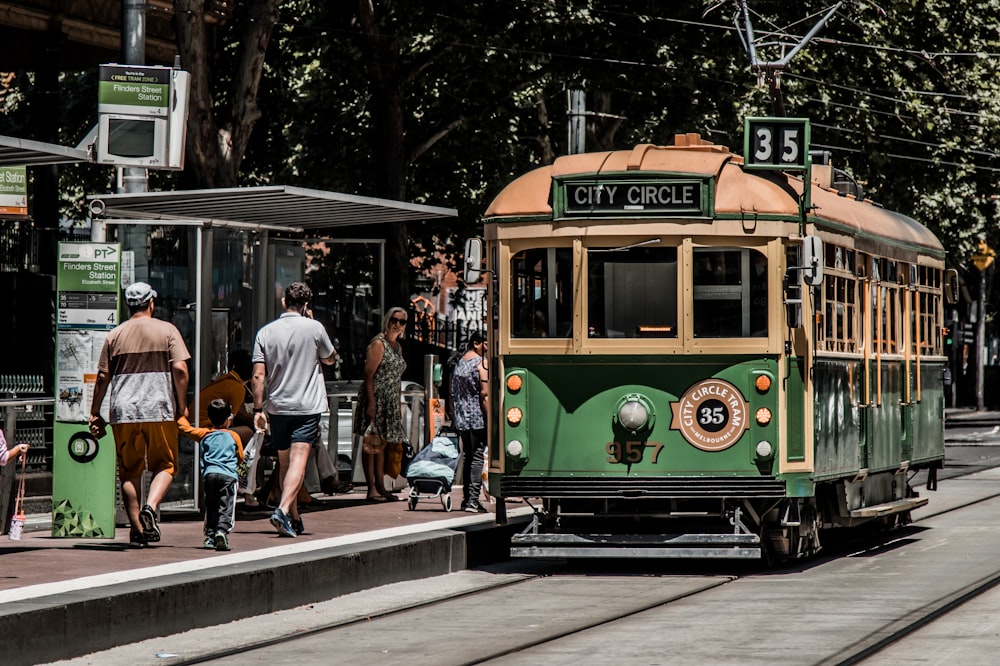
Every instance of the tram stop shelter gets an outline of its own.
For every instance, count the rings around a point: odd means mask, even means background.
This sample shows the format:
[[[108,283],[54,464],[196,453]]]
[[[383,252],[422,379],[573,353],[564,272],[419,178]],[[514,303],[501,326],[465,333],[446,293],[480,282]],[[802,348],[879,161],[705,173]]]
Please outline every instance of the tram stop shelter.
[[[256,330],[279,314],[285,285],[303,278],[313,284],[315,317],[326,324],[343,360],[343,377],[360,377],[365,343],[379,330],[384,310],[384,240],[378,238],[373,226],[391,222],[408,222],[457,217],[457,210],[290,186],[257,187],[95,195],[87,196],[92,217],[92,240],[121,243],[123,285],[141,279],[157,289],[157,317],[173,322],[180,330],[192,354],[191,384],[196,405],[201,387],[226,370],[227,354],[234,349],[251,349]],[[167,499],[185,505],[198,497],[198,480],[193,460],[185,460]],[[336,417],[331,417],[329,441],[336,437]]]

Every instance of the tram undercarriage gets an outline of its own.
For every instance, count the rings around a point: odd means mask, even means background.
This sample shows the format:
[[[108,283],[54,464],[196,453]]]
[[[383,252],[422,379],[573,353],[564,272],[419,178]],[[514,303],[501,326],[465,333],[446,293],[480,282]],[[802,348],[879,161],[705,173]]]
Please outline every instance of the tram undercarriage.
[[[616,496],[609,496],[608,479],[593,480],[604,491],[588,494],[588,480],[575,478],[571,484],[548,478],[551,494],[524,495],[535,512],[531,525],[511,539],[511,556],[545,558],[674,558],[787,560],[815,555],[821,548],[821,535],[825,530],[869,524],[886,529],[910,522],[910,511],[928,503],[913,492],[904,476],[885,474],[859,479],[843,479],[817,484],[815,496],[802,498],[774,497],[667,497],[657,493],[657,484],[648,479],[646,488],[620,488]],[[696,484],[704,490],[708,485],[705,479],[698,479]],[[672,478],[673,486],[684,481]]]

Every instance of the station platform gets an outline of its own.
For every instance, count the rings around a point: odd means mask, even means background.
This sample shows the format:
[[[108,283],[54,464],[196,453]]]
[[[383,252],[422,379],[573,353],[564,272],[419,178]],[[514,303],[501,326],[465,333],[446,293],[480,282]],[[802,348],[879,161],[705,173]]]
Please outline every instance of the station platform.
[[[490,513],[446,512],[439,499],[420,499],[410,511],[405,490],[396,495],[401,501],[368,503],[363,487],[345,495],[314,495],[314,501],[301,510],[306,533],[296,538],[280,537],[268,521],[271,509],[239,505],[229,553],[206,550],[201,518],[193,513],[161,513],[162,541],[141,549],[128,548],[128,527],[118,527],[114,539],[69,539],[52,537],[44,521],[30,517],[20,541],[0,535],[0,635],[4,636],[4,664],[35,664],[80,655],[153,637],[291,608],[386,584],[450,573],[506,557],[509,533],[522,529],[530,521],[531,509],[524,503],[507,503],[508,525],[496,525],[494,504],[489,504]],[[452,506],[461,504],[461,487],[452,489]]]

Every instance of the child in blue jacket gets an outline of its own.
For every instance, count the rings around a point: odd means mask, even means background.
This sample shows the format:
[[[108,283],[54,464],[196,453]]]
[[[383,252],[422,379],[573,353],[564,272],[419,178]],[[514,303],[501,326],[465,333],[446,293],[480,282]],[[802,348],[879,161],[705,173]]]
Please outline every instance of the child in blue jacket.
[[[235,516],[235,503],[238,482],[237,463],[244,458],[243,444],[239,435],[229,428],[233,419],[233,410],[223,399],[215,399],[210,402],[206,409],[213,428],[193,427],[185,416],[178,418],[178,425],[181,431],[193,440],[200,442],[201,469],[206,511],[204,548],[225,551],[230,550],[229,535],[233,527]]]

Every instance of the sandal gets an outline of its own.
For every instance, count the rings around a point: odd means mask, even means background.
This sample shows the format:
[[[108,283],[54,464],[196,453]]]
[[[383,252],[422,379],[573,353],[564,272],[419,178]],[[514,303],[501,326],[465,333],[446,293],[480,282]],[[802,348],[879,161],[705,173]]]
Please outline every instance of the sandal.
[[[373,496],[368,496],[365,501],[368,503],[385,503],[389,501],[385,496],[381,495],[377,495]]]

